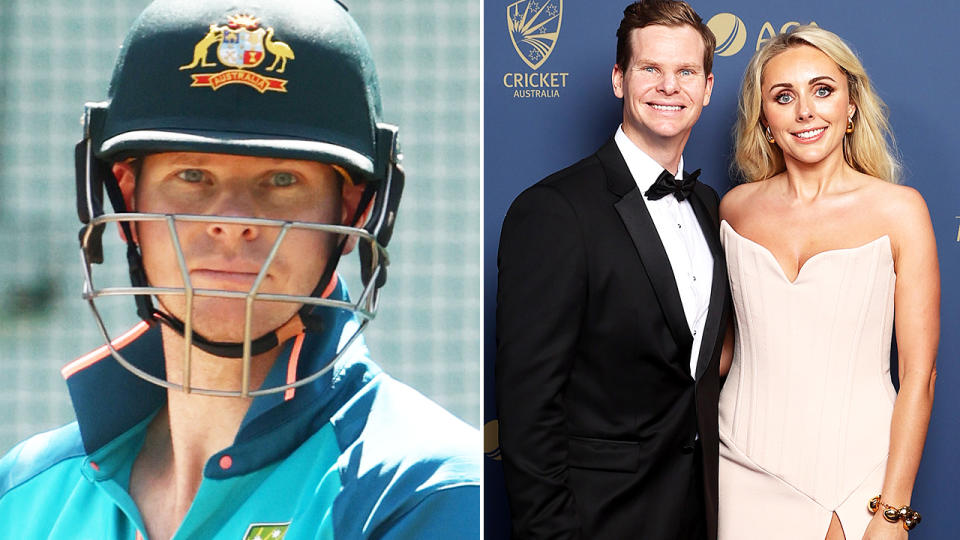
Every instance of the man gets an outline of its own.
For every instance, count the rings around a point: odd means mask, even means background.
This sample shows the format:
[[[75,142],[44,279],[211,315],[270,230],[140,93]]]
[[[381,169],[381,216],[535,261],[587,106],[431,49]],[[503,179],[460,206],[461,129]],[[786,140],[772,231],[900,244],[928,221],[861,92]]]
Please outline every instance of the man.
[[[551,538],[675,540],[716,538],[718,362],[726,316],[726,276],[718,234],[717,193],[683,172],[683,149],[702,108],[709,103],[713,82],[711,70],[714,36],[686,2],[651,0],[628,5],[618,30],[617,60],[612,73],[613,93],[623,100],[623,122],[613,138],[591,156],[544,179],[517,197],[503,222],[499,254],[496,383],[501,445],[515,538]]]
[[[479,531],[479,442],[477,433],[432,402],[381,372],[371,361],[359,333],[376,312],[378,292],[386,277],[387,250],[403,184],[394,126],[381,123],[377,80],[365,39],[342,5],[332,0],[241,4],[224,0],[158,0],[137,19],[119,56],[106,103],[87,104],[84,140],[77,146],[78,200],[86,280],[84,293],[105,336],[109,335],[98,304],[115,295],[134,295],[141,324],[63,369],[79,422],[23,442],[0,461],[0,524],[24,538],[201,538],[205,539],[424,538],[478,537]],[[93,265],[124,251],[133,287],[98,287],[92,278]],[[356,248],[360,255],[359,299],[350,300],[339,259]],[[102,239],[104,230],[117,227],[124,242],[119,249]],[[115,212],[104,212],[104,192]]]

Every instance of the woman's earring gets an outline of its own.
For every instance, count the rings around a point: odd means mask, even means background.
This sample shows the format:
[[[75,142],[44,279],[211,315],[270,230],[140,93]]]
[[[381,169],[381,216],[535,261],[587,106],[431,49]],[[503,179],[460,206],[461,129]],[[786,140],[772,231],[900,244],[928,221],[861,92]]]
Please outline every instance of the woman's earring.
[[[775,144],[775,140],[771,133],[769,126],[768,124],[765,128],[766,137],[769,143],[774,144]],[[852,128],[851,127],[848,132],[852,132]]]
[[[848,123],[846,129],[846,133],[851,135],[854,131],[854,124],[851,116],[849,119],[848,117]]]

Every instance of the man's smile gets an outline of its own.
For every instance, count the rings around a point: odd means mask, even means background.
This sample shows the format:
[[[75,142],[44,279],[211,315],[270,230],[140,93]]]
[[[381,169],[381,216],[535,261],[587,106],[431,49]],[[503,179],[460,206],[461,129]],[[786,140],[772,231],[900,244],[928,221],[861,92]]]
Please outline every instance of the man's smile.
[[[657,111],[664,112],[677,112],[681,111],[687,107],[682,105],[670,104],[648,103],[650,107]]]

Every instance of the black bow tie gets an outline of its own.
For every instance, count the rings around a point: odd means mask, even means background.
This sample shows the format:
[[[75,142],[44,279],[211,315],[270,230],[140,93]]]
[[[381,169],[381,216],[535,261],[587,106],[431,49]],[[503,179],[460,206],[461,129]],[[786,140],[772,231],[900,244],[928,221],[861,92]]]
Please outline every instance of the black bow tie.
[[[665,170],[660,174],[653,185],[643,194],[650,200],[658,200],[670,194],[674,195],[678,201],[682,201],[689,197],[693,190],[701,171],[702,170],[698,169],[692,173],[687,175],[683,179],[678,181],[674,176]]]

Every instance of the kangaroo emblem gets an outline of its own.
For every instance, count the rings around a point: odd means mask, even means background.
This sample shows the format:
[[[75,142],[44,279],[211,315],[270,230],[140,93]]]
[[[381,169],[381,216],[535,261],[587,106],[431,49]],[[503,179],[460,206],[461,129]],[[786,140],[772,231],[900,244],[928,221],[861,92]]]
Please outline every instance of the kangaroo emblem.
[[[271,26],[267,31],[265,38],[265,47],[271,54],[275,55],[275,60],[270,66],[266,68],[269,71],[273,71],[282,59],[279,69],[276,69],[276,73],[283,73],[288,59],[295,59],[293,52],[289,45],[283,42],[273,40],[274,30]]]
[[[270,76],[259,70],[268,52],[274,56],[273,62],[265,69],[270,75],[284,73],[288,61],[296,58],[289,43],[274,40],[274,28],[262,26],[257,16],[245,13],[238,13],[227,17],[226,25],[210,24],[207,33],[194,45],[192,62],[179,67],[179,71],[222,66],[223,70],[216,72],[190,73],[191,87],[199,88],[206,87],[215,91],[226,85],[240,84],[252,87],[261,93],[270,92],[286,93],[288,80]],[[209,61],[208,57],[211,46],[215,48],[215,61]]]
[[[198,64],[202,67],[210,67],[218,65],[214,62],[208,62],[206,60],[209,48],[215,43],[222,40],[223,33],[223,29],[214,24],[210,24],[208,33],[195,45],[194,51],[194,55],[192,63],[179,67],[179,70],[194,69]]]

